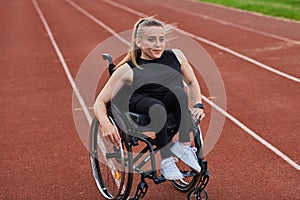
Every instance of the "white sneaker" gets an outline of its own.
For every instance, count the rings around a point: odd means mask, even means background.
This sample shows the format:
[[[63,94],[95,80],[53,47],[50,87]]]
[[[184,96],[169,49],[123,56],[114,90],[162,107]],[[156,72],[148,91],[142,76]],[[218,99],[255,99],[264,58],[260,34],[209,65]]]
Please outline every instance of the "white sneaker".
[[[176,180],[184,178],[182,174],[178,168],[177,167],[175,163],[176,162],[179,160],[175,158],[174,159],[172,155],[171,157],[163,159],[160,164],[161,169],[161,173],[166,179],[171,180]]]
[[[171,148],[171,152],[179,158],[186,164],[196,171],[199,172],[201,171],[201,168],[198,162],[198,160],[196,154],[195,154],[197,150],[195,147],[191,147],[180,143],[177,141]]]

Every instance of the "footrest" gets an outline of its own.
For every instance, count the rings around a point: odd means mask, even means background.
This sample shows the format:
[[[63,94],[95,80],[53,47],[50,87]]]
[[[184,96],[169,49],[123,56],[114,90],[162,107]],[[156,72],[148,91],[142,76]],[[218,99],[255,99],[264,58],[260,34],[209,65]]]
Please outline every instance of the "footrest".
[[[183,171],[182,174],[184,178],[195,176],[199,174],[200,173],[198,173],[194,171]]]
[[[137,200],[142,199],[145,195],[148,189],[148,184],[144,181],[140,181],[140,183],[138,184],[136,192],[134,197],[128,199],[131,200]]]

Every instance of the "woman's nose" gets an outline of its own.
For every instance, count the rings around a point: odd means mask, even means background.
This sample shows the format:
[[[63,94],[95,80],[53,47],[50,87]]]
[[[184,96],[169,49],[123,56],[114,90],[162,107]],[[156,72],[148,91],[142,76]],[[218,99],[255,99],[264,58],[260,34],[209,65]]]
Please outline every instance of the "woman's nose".
[[[162,46],[162,42],[158,40],[156,40],[155,45],[155,47],[158,47]]]

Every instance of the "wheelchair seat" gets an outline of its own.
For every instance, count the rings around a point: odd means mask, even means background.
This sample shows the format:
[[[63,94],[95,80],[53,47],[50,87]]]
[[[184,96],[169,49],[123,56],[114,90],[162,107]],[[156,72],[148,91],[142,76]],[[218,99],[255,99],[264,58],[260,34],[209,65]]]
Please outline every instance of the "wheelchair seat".
[[[129,113],[129,114],[134,123],[135,123],[140,126],[147,126],[150,122],[151,120],[149,116],[145,114],[141,114],[130,112]],[[176,129],[178,126],[176,118],[176,113],[168,113],[167,116],[167,130]]]
[[[151,121],[150,117],[146,114],[136,113],[128,111],[124,111],[120,109],[116,106],[112,104],[110,104],[108,108],[108,110],[110,114],[114,119],[119,128],[127,133],[135,136],[140,133],[145,132],[149,132],[153,131],[153,127],[149,126]],[[167,113],[167,128],[168,132],[177,132],[179,127],[178,123],[177,122],[177,118],[176,113]]]

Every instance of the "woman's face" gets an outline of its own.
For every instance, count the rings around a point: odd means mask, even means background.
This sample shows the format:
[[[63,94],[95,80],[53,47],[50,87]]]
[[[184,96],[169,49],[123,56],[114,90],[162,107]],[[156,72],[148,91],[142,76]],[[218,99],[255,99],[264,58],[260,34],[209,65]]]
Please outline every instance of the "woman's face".
[[[166,33],[164,27],[152,26],[150,27],[143,27],[143,32],[141,38],[137,39],[136,38],[136,43],[139,48],[141,48],[142,52],[141,58],[148,60],[157,59],[155,58],[160,58],[162,54],[165,49],[165,35]]]

